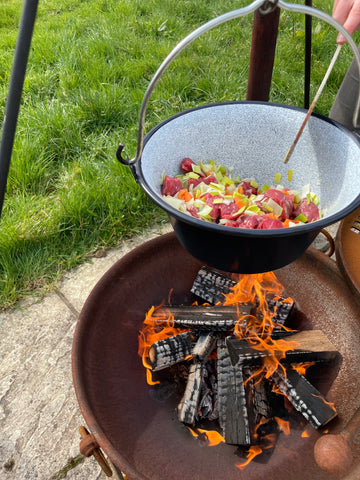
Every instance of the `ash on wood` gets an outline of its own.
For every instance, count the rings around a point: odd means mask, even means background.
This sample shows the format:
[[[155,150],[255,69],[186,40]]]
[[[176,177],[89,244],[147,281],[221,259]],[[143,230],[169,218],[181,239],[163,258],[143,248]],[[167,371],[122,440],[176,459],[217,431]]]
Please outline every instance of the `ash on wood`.
[[[168,368],[177,363],[184,361],[192,352],[193,347],[195,343],[195,336],[193,332],[185,332],[172,336],[154,343],[149,350],[149,359],[153,371],[159,371],[163,369]]]
[[[203,380],[203,371],[204,367],[201,362],[195,362],[190,366],[188,378],[184,394],[178,406],[178,417],[179,421],[190,425],[194,425],[201,392],[201,388]]]
[[[194,358],[198,361],[205,361],[215,348],[217,338],[215,332],[206,332],[208,333],[203,333],[199,335],[198,339],[194,346],[192,350],[192,354]]]
[[[202,382],[200,398],[198,407],[197,412],[199,420],[208,420],[213,421],[219,419],[218,404],[218,396],[217,375],[217,371],[216,366],[217,360],[212,359],[205,362],[203,372],[204,377]]]
[[[313,427],[317,429],[325,425],[336,417],[337,413],[335,409],[315,387],[302,375],[290,366],[284,366],[284,370],[278,368],[271,377],[271,380],[288,399],[297,411],[299,411]]]
[[[194,281],[191,292],[198,296],[207,302],[214,304],[220,303],[225,301],[225,295],[229,293],[236,283],[230,278],[216,271],[203,266],[199,271]]]

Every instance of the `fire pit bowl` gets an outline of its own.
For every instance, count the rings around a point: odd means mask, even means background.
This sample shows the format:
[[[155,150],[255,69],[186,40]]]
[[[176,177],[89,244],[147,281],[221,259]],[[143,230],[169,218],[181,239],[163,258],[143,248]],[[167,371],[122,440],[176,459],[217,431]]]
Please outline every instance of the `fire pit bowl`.
[[[158,125],[143,138],[145,115],[150,96],[160,78],[173,59],[189,44],[203,33],[227,21],[247,14],[264,5],[261,0],[257,0],[247,7],[220,16],[200,27],[178,44],[163,62],[154,76],[145,94],[141,108],[137,151],[134,159],[122,158],[122,144],[118,150],[118,159],[130,166],[137,182],[155,203],[166,211],[176,234],[183,247],[199,260],[211,266],[228,272],[257,273],[274,270],[288,264],[300,256],[323,228],[336,222],[349,214],[360,205],[360,143],[358,138],[341,125],[320,115],[311,116],[289,163],[285,165],[283,161],[306,115],[306,110],[279,104],[251,102],[231,102],[211,104],[184,111],[167,119]],[[303,186],[310,184],[311,188],[320,198],[320,206],[324,213],[323,218],[313,223],[293,228],[266,230],[248,230],[209,223],[181,212],[168,204],[161,196],[162,175],[174,176],[180,173],[180,162],[185,157],[189,157],[197,163],[213,161],[234,168],[234,173],[243,178],[255,178],[259,184],[273,185],[275,174],[280,173],[282,177],[281,184],[285,187],[301,190]],[[313,8],[290,4],[279,0],[276,5],[288,10],[313,15],[329,23],[343,33],[353,51],[360,70],[360,56],[355,44],[350,36],[342,26],[328,15]],[[287,181],[289,168],[293,170],[292,182]]]
[[[281,480],[329,480],[328,474],[321,471],[314,460],[313,447],[320,434],[313,427],[307,428],[308,437],[302,437],[303,424],[291,429],[290,435],[280,434],[274,452],[261,463],[254,460],[242,471],[234,465],[245,460],[238,455],[236,446],[222,444],[215,447],[209,447],[192,437],[188,429],[178,422],[176,414],[178,399],[154,386],[147,385],[145,371],[137,352],[139,331],[149,308],[167,300],[172,288],[171,303],[190,305],[195,299],[189,290],[202,264],[183,249],[173,232],[146,243],[132,251],[115,264],[96,285],[83,307],[74,336],[72,356],[73,380],[78,401],[85,421],[100,446],[116,466],[132,480],[216,480],[220,478],[255,480],[261,478]],[[359,304],[338,272],[335,262],[311,248],[303,256],[291,264],[278,270],[277,276],[295,302],[294,321],[297,329],[321,329],[343,357],[339,368],[322,370],[316,385],[328,400],[335,403],[339,418],[328,426],[330,433],[338,433],[349,420],[359,405],[360,387],[358,371],[359,359],[360,332],[358,320]],[[356,480],[360,475],[359,454],[357,450],[347,480]]]

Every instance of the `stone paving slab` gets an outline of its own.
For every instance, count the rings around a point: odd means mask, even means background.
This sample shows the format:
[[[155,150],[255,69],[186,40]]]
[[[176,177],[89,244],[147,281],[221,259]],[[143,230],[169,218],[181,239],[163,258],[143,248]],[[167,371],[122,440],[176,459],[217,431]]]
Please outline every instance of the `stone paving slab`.
[[[165,225],[125,242],[119,249],[108,251],[104,257],[97,258],[66,274],[55,290],[37,303],[26,302],[15,309],[6,311],[0,314],[0,480],[60,480],[64,478],[68,480],[103,480],[107,478],[93,458],[86,459],[80,455],[78,427],[84,423],[74,392],[71,369],[71,351],[73,336],[78,316],[93,287],[115,262],[137,246],[148,240],[171,230],[170,225]],[[120,478],[114,470],[114,479]]]
[[[156,228],[145,234],[124,243],[120,248],[110,251],[102,258],[94,258],[92,261],[66,274],[56,290],[37,303],[32,304],[28,301],[15,309],[0,313],[0,480],[59,480],[65,478],[69,480],[103,480],[107,478],[93,458],[85,458],[80,455],[79,448],[80,436],[77,428],[84,423],[74,392],[71,368],[71,349],[74,332],[78,316],[86,299],[97,282],[117,260],[141,243],[169,231],[169,227]],[[112,478],[118,478],[115,471]]]

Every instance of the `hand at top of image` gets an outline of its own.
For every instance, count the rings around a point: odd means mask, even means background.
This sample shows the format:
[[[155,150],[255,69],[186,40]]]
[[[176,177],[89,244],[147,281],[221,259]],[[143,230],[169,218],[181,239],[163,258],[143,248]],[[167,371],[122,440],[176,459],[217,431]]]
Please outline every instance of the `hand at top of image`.
[[[334,19],[340,22],[346,29],[351,35],[360,28],[360,0],[335,0],[332,14]],[[346,42],[345,37],[339,32],[337,39],[337,43],[342,44]]]

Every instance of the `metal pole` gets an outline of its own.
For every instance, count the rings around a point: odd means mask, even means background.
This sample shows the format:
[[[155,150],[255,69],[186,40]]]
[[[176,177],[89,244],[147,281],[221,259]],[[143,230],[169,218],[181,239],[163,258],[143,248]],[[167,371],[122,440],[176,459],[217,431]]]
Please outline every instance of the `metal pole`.
[[[6,106],[0,148],[0,218],[2,209],[5,193],[15,134],[24,80],[33,31],[37,10],[38,0],[25,0],[21,17],[18,37],[16,45],[7,101]]]

